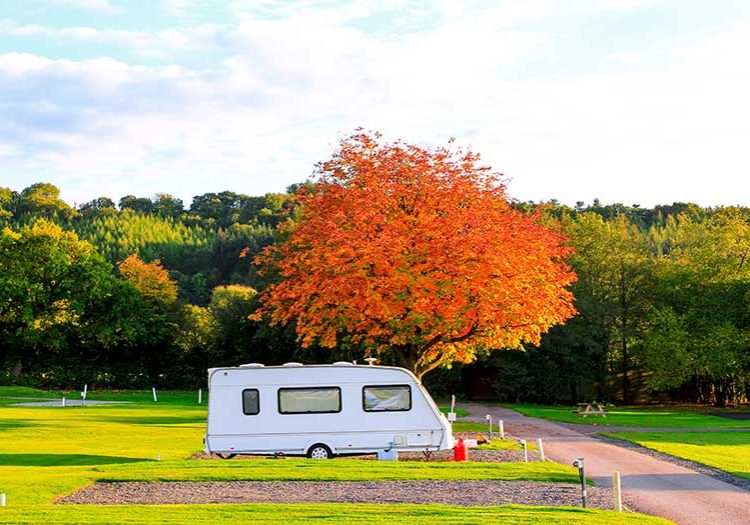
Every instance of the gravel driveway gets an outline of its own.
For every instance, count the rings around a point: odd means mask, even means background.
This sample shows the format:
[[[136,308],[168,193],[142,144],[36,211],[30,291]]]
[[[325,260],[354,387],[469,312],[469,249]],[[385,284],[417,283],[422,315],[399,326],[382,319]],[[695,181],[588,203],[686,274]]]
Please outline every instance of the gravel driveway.
[[[460,506],[515,504],[564,506],[580,506],[580,486],[575,484],[495,481],[450,481],[420,480],[412,481],[346,482],[282,481],[267,482],[247,481],[219,482],[125,482],[97,483],[58,500],[59,504],[187,504],[224,503],[306,503],[317,502],[447,504]],[[611,490],[588,487],[589,507],[612,509]]]
[[[517,450],[485,450],[469,449],[469,459],[473,462],[519,462],[524,461],[524,455],[523,451]],[[398,461],[435,462],[444,462],[453,461],[453,450],[431,452],[428,460],[424,454],[420,452],[400,452],[398,455]],[[227,461],[236,461],[264,459],[268,459],[270,456],[263,456],[239,455]],[[217,460],[218,456],[213,454],[199,453],[192,456],[190,459],[199,460]],[[377,458],[373,455],[365,455],[361,456],[340,456],[341,459],[375,460]],[[535,452],[529,451],[529,461],[538,461],[538,454]]]

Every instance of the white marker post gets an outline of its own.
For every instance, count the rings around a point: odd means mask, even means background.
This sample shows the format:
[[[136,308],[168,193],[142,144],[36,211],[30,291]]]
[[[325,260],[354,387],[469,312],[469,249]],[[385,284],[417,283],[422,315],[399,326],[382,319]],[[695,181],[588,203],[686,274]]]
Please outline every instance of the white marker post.
[[[522,439],[517,442],[523,446],[525,462],[528,463],[528,454],[527,443],[525,439]]]
[[[83,392],[81,394],[81,405],[83,406],[85,403],[87,395],[87,383],[86,385],[85,383]]]
[[[0,493],[0,507],[5,507],[6,505],[6,494],[4,493]]]
[[[66,399],[64,396],[62,399],[61,405],[62,407],[66,407]]]
[[[455,422],[457,418],[456,416],[455,409],[455,395],[451,395],[451,407],[450,411],[447,415],[447,420],[451,423]]]
[[[502,420],[498,420],[498,428],[500,436],[500,438],[504,440],[505,439],[504,426],[504,421]]]
[[[198,404],[202,404],[202,389],[199,389],[198,392]]]
[[[157,455],[157,461],[161,461],[161,455],[159,452]]]
[[[542,438],[538,438],[537,441],[537,445],[539,453],[539,458],[541,462],[545,462],[545,456],[543,442]]]
[[[157,402],[157,396],[155,387],[152,387],[152,391],[153,399],[154,402]]]
[[[492,419],[490,414],[487,414],[486,416],[486,420],[488,424],[489,439],[492,439]]]
[[[622,502],[621,487],[620,472],[615,470],[613,477],[614,504],[614,510],[618,512],[622,512]]]

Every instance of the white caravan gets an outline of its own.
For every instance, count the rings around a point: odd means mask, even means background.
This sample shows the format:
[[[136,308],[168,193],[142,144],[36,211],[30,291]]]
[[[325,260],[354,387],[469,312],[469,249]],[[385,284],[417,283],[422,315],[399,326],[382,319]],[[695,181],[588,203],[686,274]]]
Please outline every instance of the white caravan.
[[[250,364],[232,368],[213,368],[208,371],[209,397],[207,431],[205,439],[206,451],[228,457],[238,454],[271,455],[306,455],[313,458],[328,458],[338,455],[368,454],[386,450],[407,451],[433,451],[454,447],[450,424],[413,374],[401,368],[339,362],[328,365],[304,365],[292,362],[278,367]]]

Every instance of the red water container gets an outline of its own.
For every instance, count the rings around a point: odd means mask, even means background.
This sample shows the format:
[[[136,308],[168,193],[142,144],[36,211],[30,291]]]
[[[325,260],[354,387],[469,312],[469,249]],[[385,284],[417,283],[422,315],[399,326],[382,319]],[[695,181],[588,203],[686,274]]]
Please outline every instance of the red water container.
[[[454,447],[454,461],[459,462],[465,462],[469,460],[468,445],[464,442],[463,438],[459,438]]]

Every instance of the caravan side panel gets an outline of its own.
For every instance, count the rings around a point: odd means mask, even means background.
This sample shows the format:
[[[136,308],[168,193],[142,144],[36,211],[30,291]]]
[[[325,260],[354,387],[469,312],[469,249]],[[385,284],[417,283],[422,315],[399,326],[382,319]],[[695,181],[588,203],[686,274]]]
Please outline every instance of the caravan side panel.
[[[329,366],[308,366],[296,368],[272,367],[256,369],[216,369],[210,376],[209,418],[206,444],[209,451],[222,452],[268,454],[278,452],[289,454],[304,454],[312,444],[325,443],[336,454],[373,452],[394,446],[401,450],[416,450],[449,448],[453,445],[449,425],[429,396],[411,374],[402,369],[386,367],[356,366],[349,367]],[[279,409],[279,391],[285,389],[306,389],[312,387],[327,387],[340,391],[340,410],[323,413],[281,413]],[[384,411],[367,411],[364,387],[369,386],[409,386],[411,397],[410,410]],[[243,391],[253,390],[249,396],[251,408],[243,407]]]

